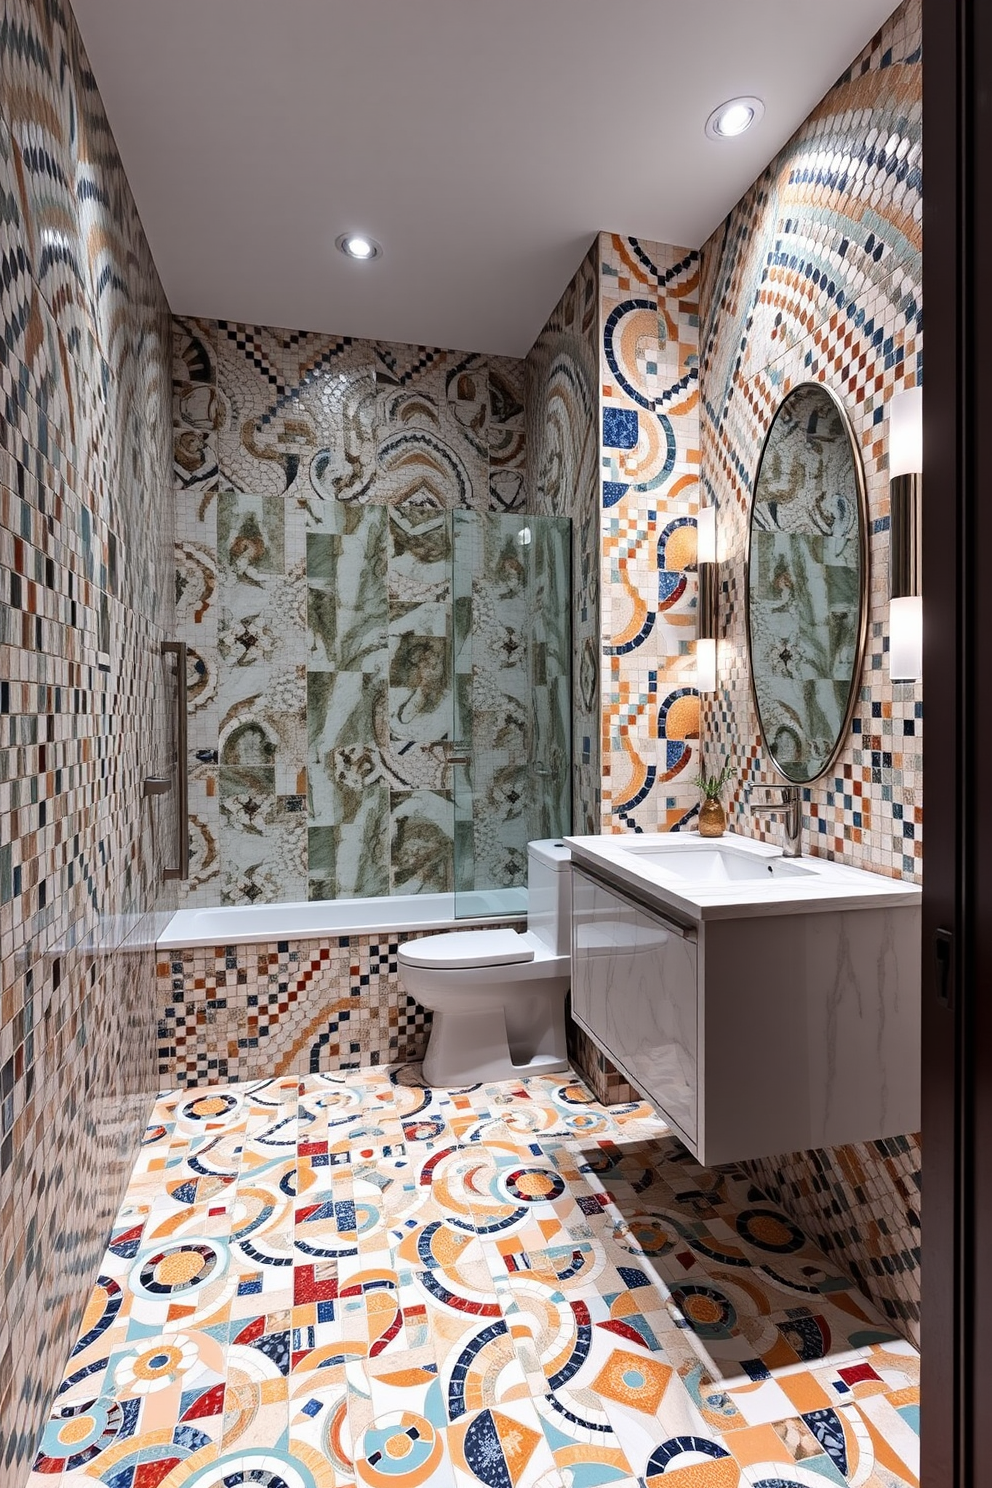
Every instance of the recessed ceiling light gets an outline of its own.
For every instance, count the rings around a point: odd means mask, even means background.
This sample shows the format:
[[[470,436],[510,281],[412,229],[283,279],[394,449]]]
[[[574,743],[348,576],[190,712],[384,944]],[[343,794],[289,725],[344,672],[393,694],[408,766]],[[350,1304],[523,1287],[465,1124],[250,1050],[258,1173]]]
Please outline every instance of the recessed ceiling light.
[[[712,112],[705,125],[705,134],[712,139],[723,139],[736,137],[744,133],[763,117],[764,107],[762,100],[752,96],[742,96],[727,101]]]
[[[346,233],[336,238],[336,245],[342,253],[351,258],[364,261],[375,258],[381,255],[382,249],[380,244],[366,234],[360,233]]]

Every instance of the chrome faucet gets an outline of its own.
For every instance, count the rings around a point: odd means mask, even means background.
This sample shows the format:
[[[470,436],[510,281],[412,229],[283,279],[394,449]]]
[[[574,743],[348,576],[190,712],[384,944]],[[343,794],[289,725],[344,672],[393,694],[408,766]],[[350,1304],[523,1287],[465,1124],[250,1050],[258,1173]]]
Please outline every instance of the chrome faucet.
[[[784,832],[783,855],[787,857],[798,857],[802,855],[802,815],[800,786],[789,784],[785,785],[761,786],[755,788],[768,792],[772,799],[761,801],[752,800],[752,787],[745,791],[745,805],[752,814],[782,818]],[[776,799],[772,793],[777,793]]]

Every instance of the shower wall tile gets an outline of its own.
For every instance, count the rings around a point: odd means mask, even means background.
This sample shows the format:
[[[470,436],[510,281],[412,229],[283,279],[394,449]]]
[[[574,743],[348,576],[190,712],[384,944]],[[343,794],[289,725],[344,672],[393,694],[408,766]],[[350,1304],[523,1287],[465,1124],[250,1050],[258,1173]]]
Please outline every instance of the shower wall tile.
[[[174,321],[172,374],[173,380],[173,465],[177,492],[206,497],[219,489],[218,435],[225,418],[226,407],[219,395],[216,384],[216,327],[210,322],[183,317]]]
[[[454,803],[452,793],[447,790],[432,791],[422,790],[390,790],[390,892],[398,895],[425,892],[429,893],[450,892],[454,887],[453,845],[454,841]]]
[[[885,874],[920,881],[922,870],[922,689],[888,679],[888,521],[887,423],[891,397],[922,381],[921,219],[922,81],[920,2],[905,0],[702,249],[701,440],[707,500],[717,505],[721,580],[720,691],[705,705],[703,725],[712,769],[732,759],[738,786],[729,805],[731,824],[743,822],[743,787],[775,778],[763,748],[751,699],[746,655],[744,569],[751,490],[761,444],[778,401],[799,381],[823,381],[843,400],[862,451],[870,516],[870,618],[865,663],[850,733],[834,772],[804,791],[803,832],[807,850]],[[888,1143],[793,1155],[747,1166],[757,1181],[811,1228],[885,1313],[915,1334],[919,1315],[919,1145],[912,1135],[903,1138],[895,1178]],[[761,823],[747,821],[748,835],[761,834]]]
[[[143,798],[143,779],[167,770],[172,746],[173,665],[160,648],[174,634],[172,420],[170,401],[170,328],[167,306],[71,11],[61,0],[7,0],[0,15],[0,256],[3,266],[0,347],[0,1270],[0,1481],[25,1482],[49,1395],[80,1323],[86,1278],[94,1274],[136,1153],[149,1097],[156,1087],[154,1012],[147,996],[155,965],[154,940],[175,897],[161,877],[175,850],[177,825],[172,797]],[[206,414],[191,405],[186,412],[192,433]]]
[[[310,671],[307,675],[308,778],[311,820],[316,823],[329,823],[339,819],[337,801],[341,789],[361,791],[377,783],[382,775],[381,752],[376,744],[376,736],[384,721],[386,690],[385,679],[360,672],[336,672]]]
[[[489,412],[488,435],[490,498],[489,505],[492,510],[523,510],[526,504],[526,365],[513,359],[494,357],[489,360]]]
[[[181,896],[187,905],[254,901],[260,884],[282,883],[277,899],[384,893],[397,884],[453,881],[454,777],[445,757],[455,724],[451,687],[451,510],[522,509],[526,494],[524,363],[450,351],[176,316],[173,327],[174,461],[178,507],[176,578],[181,634],[190,648],[191,877]],[[263,771],[250,790],[236,789],[230,766]],[[470,677],[463,685],[463,702],[471,703]],[[515,683],[506,696],[526,696]]]
[[[583,261],[526,358],[526,418],[530,509],[539,514],[568,517],[572,522],[571,644],[572,648],[571,795],[572,831],[583,834],[599,832],[601,815],[601,531],[598,459],[599,331],[598,240]]]

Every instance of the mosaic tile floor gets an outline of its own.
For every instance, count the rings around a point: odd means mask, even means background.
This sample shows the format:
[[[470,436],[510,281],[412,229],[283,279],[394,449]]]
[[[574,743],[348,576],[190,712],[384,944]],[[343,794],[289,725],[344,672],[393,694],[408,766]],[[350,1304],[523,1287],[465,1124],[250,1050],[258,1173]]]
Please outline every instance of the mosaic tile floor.
[[[31,1487],[108,1488],[343,1488],[594,1488],[601,1483],[671,1488],[890,1488],[917,1483],[918,1357],[736,1169],[703,1170],[644,1106],[600,1107],[582,1084],[562,1076],[444,1091],[423,1088],[417,1065],[170,1093],[157,1101],[139,1163],[42,1441]]]

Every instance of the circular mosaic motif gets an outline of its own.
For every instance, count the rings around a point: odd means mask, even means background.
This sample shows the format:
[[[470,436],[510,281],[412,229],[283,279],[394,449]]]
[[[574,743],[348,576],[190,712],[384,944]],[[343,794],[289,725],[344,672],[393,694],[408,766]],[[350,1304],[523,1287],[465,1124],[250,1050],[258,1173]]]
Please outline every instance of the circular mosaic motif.
[[[100,1275],[88,1301],[81,1325],[79,1339],[73,1351],[74,1355],[80,1353],[98,1339],[110,1326],[120,1311],[123,1301],[123,1294],[120,1286],[113,1278]]]
[[[301,1173],[299,1167],[293,1166],[278,1181],[278,1189],[290,1198],[294,1198],[313,1185],[316,1180],[313,1169],[308,1167]]]
[[[180,1294],[202,1285],[216,1270],[219,1258],[219,1250],[207,1242],[180,1244],[160,1251],[142,1261],[138,1270],[137,1282],[146,1295],[159,1296]]]
[[[673,1250],[678,1238],[674,1228],[666,1224],[658,1218],[647,1215],[633,1216],[621,1241],[625,1248],[634,1250],[650,1256],[665,1256]]]
[[[581,1135],[589,1135],[605,1131],[608,1125],[606,1115],[589,1112],[570,1115],[565,1118],[565,1124],[572,1130]]]
[[[231,1237],[235,1242],[268,1224],[276,1210],[277,1206],[273,1195],[260,1188],[245,1187],[238,1188],[237,1200],[234,1210]],[[286,1208],[285,1202],[278,1205],[280,1214],[284,1213]]]
[[[81,1467],[109,1447],[120,1433],[124,1422],[124,1409],[120,1402],[107,1398],[97,1398],[63,1405],[55,1410],[44,1429],[35,1471],[48,1473]]]
[[[726,1449],[716,1442],[706,1438],[687,1435],[671,1438],[657,1446],[650,1457],[644,1476],[649,1477],[679,1470],[706,1466],[706,1483],[714,1488],[735,1488],[740,1479],[739,1469]],[[726,1470],[714,1469],[713,1464],[718,1462],[723,1463]]]
[[[181,1103],[178,1113],[181,1120],[192,1121],[209,1122],[221,1120],[240,1105],[239,1098],[227,1092],[207,1092]]]
[[[773,1462],[756,1464],[750,1471],[763,1474],[753,1480],[754,1488],[819,1488],[823,1481],[822,1476],[800,1467],[785,1467]]]
[[[683,1285],[672,1290],[671,1298],[697,1336],[708,1339],[720,1339],[728,1337],[737,1323],[737,1314],[730,1300],[721,1292],[713,1288],[693,1285]]]
[[[217,1459],[184,1480],[183,1488],[317,1488],[317,1479],[304,1457],[311,1455],[297,1449],[292,1455],[282,1450],[272,1448],[231,1453]]]
[[[257,1145],[282,1149],[295,1154],[298,1140],[298,1121],[295,1115],[284,1117],[254,1135],[253,1140]]]
[[[561,1086],[555,1091],[554,1098],[556,1102],[566,1105],[590,1105],[595,1103],[595,1097],[583,1085],[576,1083]]]
[[[407,1141],[423,1141],[435,1139],[441,1136],[445,1129],[445,1122],[439,1118],[426,1118],[418,1122],[410,1122],[404,1126],[404,1135]]]
[[[437,1431],[425,1417],[409,1412],[392,1412],[378,1419],[364,1434],[355,1463],[358,1474],[374,1488],[393,1488],[400,1478],[405,1488],[415,1488],[431,1476],[441,1461],[442,1443]]]
[[[651,355],[656,359],[659,341],[664,341],[664,327],[659,331],[659,315],[657,303],[646,299],[630,299],[617,306],[608,317],[604,330],[604,351],[614,377],[628,397],[650,412],[655,413],[655,401],[643,391],[652,375],[648,370]]]
[[[788,1219],[775,1211],[763,1209],[754,1209],[741,1212],[737,1217],[736,1228],[742,1238],[759,1249],[778,1254],[786,1254],[801,1249],[806,1243],[806,1237],[800,1229]]]
[[[506,1193],[517,1202],[529,1204],[556,1200],[565,1190],[565,1182],[559,1175],[540,1168],[522,1168],[502,1177],[501,1182]]]
[[[196,1343],[183,1334],[168,1338],[159,1338],[121,1360],[115,1372],[115,1387],[119,1392],[131,1395],[147,1395],[174,1385],[193,1367],[200,1355]]]

